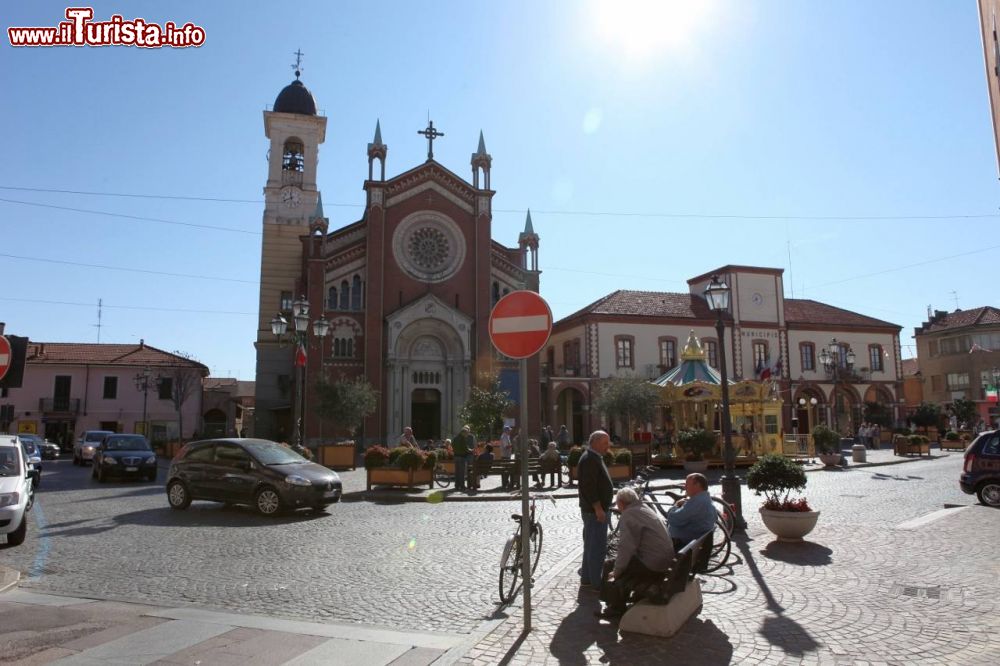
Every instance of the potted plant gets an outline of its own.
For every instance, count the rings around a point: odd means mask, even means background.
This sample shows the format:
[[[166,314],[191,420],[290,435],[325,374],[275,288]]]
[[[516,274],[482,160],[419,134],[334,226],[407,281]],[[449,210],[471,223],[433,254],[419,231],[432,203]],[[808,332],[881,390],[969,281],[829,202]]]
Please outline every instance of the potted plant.
[[[812,429],[812,438],[820,459],[825,466],[832,467],[840,465],[842,454],[840,447],[840,434],[825,426],[819,425]]]
[[[679,432],[677,438],[679,447],[687,454],[683,469],[689,472],[704,472],[709,465],[703,457],[714,450],[716,443],[716,436],[713,432],[697,428],[695,429],[686,429]]]
[[[747,487],[766,498],[760,510],[762,520],[767,528],[781,541],[800,542],[816,525],[820,512],[811,510],[805,498],[791,498],[792,491],[800,491],[806,486],[807,478],[803,469],[793,461],[783,456],[775,454],[765,454],[749,470],[747,476]]]
[[[941,450],[948,449],[953,449],[964,450],[967,442],[963,441],[962,437],[958,432],[952,431],[947,431],[940,445]]]
[[[367,468],[374,468],[383,467],[389,464],[389,450],[383,446],[375,445],[366,449],[364,456],[364,466]]]
[[[930,455],[930,441],[928,437],[921,435],[914,434],[897,444],[897,455],[909,455],[913,454],[922,455]]]
[[[632,454],[630,450],[621,448],[614,448],[607,451],[603,456],[605,464],[613,481],[623,481],[631,478],[631,468]]]
[[[370,447],[365,455],[367,480],[367,489],[370,490],[373,485],[390,485],[412,487],[426,483],[430,488],[433,483],[433,470],[437,460],[434,454],[407,447],[397,447],[389,451],[379,447]],[[373,460],[376,466],[368,466],[369,457]],[[372,449],[383,449],[374,453]],[[379,463],[384,459],[385,463]]]

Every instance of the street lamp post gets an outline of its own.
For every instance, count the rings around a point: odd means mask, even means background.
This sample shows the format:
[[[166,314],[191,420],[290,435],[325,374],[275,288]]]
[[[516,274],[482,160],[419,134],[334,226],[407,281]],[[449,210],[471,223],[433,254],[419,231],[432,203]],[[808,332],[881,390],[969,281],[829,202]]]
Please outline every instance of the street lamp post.
[[[721,380],[722,404],[722,424],[724,448],[724,475],[721,480],[723,499],[735,509],[734,526],[739,529],[746,529],[746,523],[742,513],[741,490],[741,481],[735,474],[735,453],[732,442],[728,383],[724,332],[725,328],[722,316],[723,312],[728,310],[730,297],[730,289],[724,282],[720,282],[717,276],[713,276],[710,284],[705,288],[704,295],[710,309],[715,311],[717,315],[716,329],[719,348],[719,360]]]
[[[808,407],[807,414],[809,423],[810,431],[815,425],[814,421],[815,417],[815,409],[819,401],[815,397],[811,397],[808,401],[803,397],[800,397],[798,401],[799,408],[804,410]],[[801,454],[804,447],[798,441],[798,433],[796,432],[797,445]]]
[[[820,360],[826,371],[832,378],[834,386],[832,394],[832,418],[835,431],[842,435],[839,429],[838,407],[841,403],[842,399],[837,390],[839,382],[852,371],[856,360],[855,354],[848,344],[846,354],[842,351],[844,346],[833,338],[828,347],[820,351]]]
[[[306,412],[306,381],[305,352],[308,339],[310,324],[310,305],[304,296],[293,302],[292,317],[296,343],[295,364],[297,375],[297,405],[294,412],[297,416],[296,422],[295,443],[300,448],[304,448],[304,432]],[[331,323],[322,315],[317,319],[311,322],[313,334],[320,339],[321,351],[321,367],[322,365],[322,348],[323,340],[329,332]],[[288,329],[288,321],[280,312],[270,322],[273,334],[280,340]]]
[[[142,413],[143,435],[149,440],[149,429],[147,419],[148,391],[151,372],[149,367],[145,367],[143,370],[135,375],[134,380],[137,391],[143,392],[143,409]]]

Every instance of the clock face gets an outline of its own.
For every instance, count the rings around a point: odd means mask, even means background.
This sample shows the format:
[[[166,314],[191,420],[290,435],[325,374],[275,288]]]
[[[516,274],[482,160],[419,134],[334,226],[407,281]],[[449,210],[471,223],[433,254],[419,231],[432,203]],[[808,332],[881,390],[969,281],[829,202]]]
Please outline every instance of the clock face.
[[[297,207],[301,201],[301,194],[297,187],[287,186],[281,190],[281,200],[284,205],[293,208]]]
[[[751,301],[755,306],[759,307],[763,304],[764,300],[762,294],[758,293],[753,293],[751,297]]]

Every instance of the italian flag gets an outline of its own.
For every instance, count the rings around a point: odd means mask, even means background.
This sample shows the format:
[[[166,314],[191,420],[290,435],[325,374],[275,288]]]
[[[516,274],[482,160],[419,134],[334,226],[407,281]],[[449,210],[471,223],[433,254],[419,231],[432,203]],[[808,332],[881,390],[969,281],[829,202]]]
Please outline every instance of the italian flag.
[[[987,402],[991,402],[994,403],[998,402],[998,391],[996,386],[989,386],[989,384],[986,388],[986,396]]]

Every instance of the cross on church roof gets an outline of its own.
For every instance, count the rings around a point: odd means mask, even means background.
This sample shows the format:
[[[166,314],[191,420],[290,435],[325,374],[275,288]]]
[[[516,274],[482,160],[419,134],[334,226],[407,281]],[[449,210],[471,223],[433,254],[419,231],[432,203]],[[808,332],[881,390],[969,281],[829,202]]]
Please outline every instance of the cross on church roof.
[[[290,67],[294,68],[293,69],[297,80],[299,79],[301,72],[301,57],[304,55],[299,48],[294,54],[296,57],[296,63]]]
[[[417,133],[426,137],[428,141],[428,161],[433,160],[433,140],[438,137],[443,137],[444,133],[439,131],[433,126],[433,122],[429,119],[427,128],[419,131]]]

